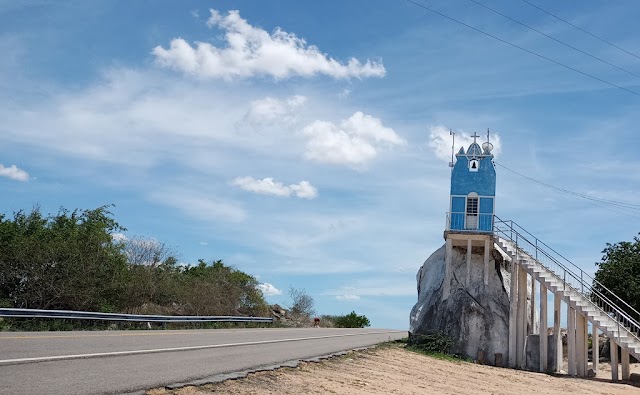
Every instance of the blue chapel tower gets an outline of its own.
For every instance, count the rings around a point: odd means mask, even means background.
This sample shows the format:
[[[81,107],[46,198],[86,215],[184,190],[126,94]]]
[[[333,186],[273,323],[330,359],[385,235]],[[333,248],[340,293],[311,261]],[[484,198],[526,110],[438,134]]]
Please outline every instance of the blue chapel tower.
[[[493,220],[495,209],[496,174],[491,151],[493,147],[489,141],[483,143],[482,148],[476,143],[477,134],[473,134],[474,141],[465,153],[463,146],[456,155],[456,161],[453,167],[451,175],[450,206],[447,224],[447,232],[476,232],[480,233],[493,231]]]
[[[475,140],[479,137],[476,133],[472,136],[474,140],[465,153],[464,146],[457,152],[455,165],[452,161],[450,204],[444,236],[446,241],[445,272],[443,299],[447,299],[451,291],[452,272],[451,259],[453,248],[457,247],[466,250],[466,277],[464,283],[468,287],[472,280],[471,276],[472,270],[471,265],[472,249],[483,249],[483,266],[482,270],[485,287],[489,283],[489,269],[490,256],[493,246],[493,231],[495,207],[496,175],[492,151],[493,147],[489,140],[489,134],[487,130],[487,141],[480,146]]]

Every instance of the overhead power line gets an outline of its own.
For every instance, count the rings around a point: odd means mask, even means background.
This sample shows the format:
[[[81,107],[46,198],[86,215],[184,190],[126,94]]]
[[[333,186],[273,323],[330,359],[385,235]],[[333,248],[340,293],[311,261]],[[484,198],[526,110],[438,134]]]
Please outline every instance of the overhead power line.
[[[634,57],[640,60],[640,56],[637,55],[621,47],[586,30],[558,16],[526,0],[522,0],[522,1],[539,10],[551,16],[556,19],[561,21],[587,34],[592,37],[613,47]]]
[[[593,197],[588,195],[552,185],[535,179],[520,173],[494,161],[496,165],[510,172],[527,180],[552,190],[587,200],[595,204],[610,206],[608,207],[603,207],[616,212],[636,218],[640,219],[640,204],[636,204],[612,200]]]
[[[508,45],[555,64],[588,77],[637,96],[640,96],[640,93],[603,79],[570,66],[538,53],[515,44],[463,22],[438,11],[415,1],[411,0],[404,0],[409,3],[429,11],[475,31]]]
[[[588,56],[610,66],[634,76],[640,78],[640,75],[633,72],[608,61],[597,56],[591,54],[574,46],[556,38],[541,31],[524,23],[519,21],[488,6],[476,0],[467,0],[478,5],[488,10],[509,20],[535,32],[550,39],[576,51],[583,54]]]

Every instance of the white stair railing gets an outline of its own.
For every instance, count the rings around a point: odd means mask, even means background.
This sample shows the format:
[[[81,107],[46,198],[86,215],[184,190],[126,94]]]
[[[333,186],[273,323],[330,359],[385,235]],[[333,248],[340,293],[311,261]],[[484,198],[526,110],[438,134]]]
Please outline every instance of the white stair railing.
[[[507,240],[513,243],[518,251],[529,256],[551,272],[561,281],[563,287],[568,288],[581,295],[601,312],[615,320],[623,331],[640,343],[640,313],[622,299],[566,258],[538,239],[513,221],[504,221],[495,216],[494,225],[494,236]]]

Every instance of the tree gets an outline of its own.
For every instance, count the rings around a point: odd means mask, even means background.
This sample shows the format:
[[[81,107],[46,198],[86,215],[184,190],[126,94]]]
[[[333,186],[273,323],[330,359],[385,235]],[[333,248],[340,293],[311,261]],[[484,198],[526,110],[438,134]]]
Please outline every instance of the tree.
[[[115,240],[112,235],[125,229],[114,220],[106,205],[93,210],[61,210],[55,215],[44,216],[36,206],[29,214],[18,210],[11,219],[0,213],[0,307],[115,312],[127,312],[176,315],[233,315],[266,316],[269,308],[254,277],[225,264],[220,259],[209,262],[200,259],[195,266],[179,265],[172,251],[156,240],[138,237],[123,242]]]
[[[134,265],[142,265],[156,267],[169,259],[175,259],[175,253],[163,243],[155,239],[137,236],[123,241],[124,247],[124,251],[127,256],[129,264]]]
[[[151,238],[137,236],[121,242],[128,261],[127,284],[125,298],[125,311],[138,313],[141,306],[153,309],[153,305],[170,306],[177,301],[177,290],[180,285],[180,269],[177,265],[177,259],[174,252],[163,243]],[[163,311],[157,311],[158,315]]]
[[[192,309],[192,314],[205,315],[236,315],[240,314],[258,316],[267,314],[267,304],[261,292],[257,287],[258,282],[253,276],[226,265],[220,260],[213,261],[209,264],[201,258],[197,265],[184,268],[185,284],[182,288],[181,301]]]
[[[13,307],[105,311],[115,311],[121,306],[126,269],[126,259],[121,245],[113,242],[112,233],[125,230],[112,217],[106,205],[93,210],[78,210],[70,211],[61,208],[56,215],[43,216],[38,206],[28,214],[22,211],[15,212],[12,220],[0,215],[0,298]]]
[[[290,286],[289,295],[292,301],[292,305],[290,306],[289,311],[290,315],[296,319],[300,319],[309,320],[311,316],[315,314],[314,301],[312,297],[307,293],[305,289],[297,289]]]
[[[624,305],[615,300],[612,301],[623,309],[636,320],[640,320],[640,318],[636,312],[640,311],[640,239],[635,236],[633,242],[621,242],[614,244],[607,243],[606,248],[602,251],[603,255],[601,262],[597,262],[598,269],[595,275],[594,289],[604,294],[607,298],[612,298],[607,289],[611,291],[625,301],[629,306]]]

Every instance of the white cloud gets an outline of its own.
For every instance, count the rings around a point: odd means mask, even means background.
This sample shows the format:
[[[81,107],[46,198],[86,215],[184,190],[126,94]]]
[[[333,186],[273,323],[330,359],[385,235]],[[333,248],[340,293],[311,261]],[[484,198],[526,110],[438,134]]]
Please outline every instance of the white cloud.
[[[342,99],[346,98],[350,95],[351,91],[350,89],[346,88],[339,93],[338,92],[338,97]]]
[[[28,181],[30,177],[28,173],[14,165],[8,166],[10,167],[6,167],[0,163],[0,177],[6,177],[13,180],[20,181]]]
[[[238,186],[243,190],[259,194],[287,197],[294,195],[300,198],[313,199],[318,196],[318,192],[316,188],[311,185],[308,181],[302,181],[297,184],[292,184],[287,186],[269,177],[260,180],[249,176],[245,177],[238,177],[232,181],[232,185]]]
[[[112,69],[104,73],[101,79],[81,90],[57,92],[28,108],[17,110],[6,107],[0,108],[0,119],[4,120],[0,133],[5,141],[43,147],[49,152],[54,151],[60,154],[90,159],[92,164],[103,160],[138,168],[150,166],[159,161],[172,157],[178,159],[180,163],[191,162],[204,156],[210,161],[214,160],[221,161],[232,147],[239,146],[246,147],[246,141],[240,141],[239,136],[233,133],[236,124],[246,113],[246,93],[236,88],[212,90],[184,80],[159,76],[151,72],[126,69]],[[211,152],[215,147],[222,153],[213,158]]]
[[[282,291],[278,289],[273,285],[269,283],[262,283],[257,286],[261,291],[262,291],[264,295],[270,296],[281,295]]]
[[[317,197],[318,193],[316,188],[311,185],[308,181],[302,181],[298,184],[294,184],[288,185],[294,195],[300,198],[312,199]]]
[[[176,189],[174,190],[168,190],[154,193],[149,197],[153,200],[178,209],[193,218],[200,220],[215,222],[222,220],[232,222],[240,222],[246,219],[246,214],[244,210],[234,202],[227,201],[206,195],[201,195],[199,192]]]
[[[295,119],[294,111],[306,103],[306,97],[299,95],[294,95],[285,100],[281,100],[269,97],[251,102],[250,107],[245,117],[245,121],[254,126],[260,126],[276,124],[291,124]]]
[[[123,242],[127,240],[128,240],[127,236],[122,233],[113,233],[112,235],[111,233],[112,239],[115,242]]]
[[[403,274],[402,275],[387,273],[386,278],[376,278],[374,277],[362,278],[355,281],[356,286],[348,286],[326,290],[323,294],[334,296],[339,300],[353,300],[358,299],[363,296],[415,296],[415,278],[412,274],[408,276]]]
[[[208,242],[204,241],[200,241],[199,244],[203,246],[207,246],[208,244]]]
[[[172,40],[168,49],[158,46],[152,51],[160,65],[174,69],[203,78],[220,78],[224,79],[247,78],[258,75],[271,76],[277,79],[283,79],[295,76],[309,77],[320,74],[326,75],[337,79],[370,77],[384,77],[386,70],[381,62],[368,60],[364,63],[352,57],[345,65],[321,52],[317,47],[310,45],[303,39],[277,28],[271,34],[263,29],[250,25],[246,20],[240,17],[239,11],[231,11],[225,16],[220,14],[217,10],[211,9],[211,16],[207,23],[209,27],[217,27],[225,32],[226,47],[220,48],[206,42],[196,42],[194,48],[182,38],[176,38]]]
[[[336,298],[338,300],[346,301],[350,301],[359,300],[360,298],[360,296],[353,294],[345,294],[341,295],[337,295]]]
[[[356,289],[355,287],[343,287],[339,290],[337,295],[334,296],[338,300],[346,301],[350,301],[359,300],[360,296],[355,293]]]
[[[308,125],[302,131],[309,139],[306,147],[305,158],[319,162],[340,165],[345,165],[355,168],[362,168],[377,156],[378,150],[385,146],[402,145],[407,143],[392,129],[384,126],[380,119],[362,113],[358,111],[349,118],[341,122],[339,126],[327,121],[316,121]]]
[[[429,127],[429,147],[432,148],[437,158],[449,162],[451,161],[452,145],[452,136],[450,135],[449,128],[441,125]],[[455,142],[454,153],[457,153],[461,147],[465,147],[465,152],[473,141],[472,133],[457,131],[455,135]],[[500,135],[491,132],[490,136],[490,140],[494,147],[492,153],[497,157],[501,152],[501,140]],[[477,140],[478,144],[482,145],[482,143],[486,141],[486,134],[480,133],[480,136]]]

